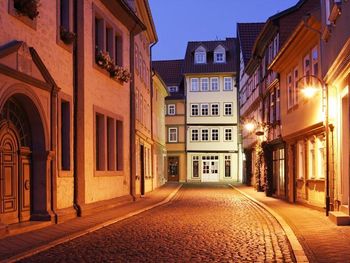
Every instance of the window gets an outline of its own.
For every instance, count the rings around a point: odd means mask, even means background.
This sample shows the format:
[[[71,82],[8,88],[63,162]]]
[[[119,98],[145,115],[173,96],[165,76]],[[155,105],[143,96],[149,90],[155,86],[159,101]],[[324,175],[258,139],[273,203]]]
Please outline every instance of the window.
[[[192,159],[192,165],[193,163],[192,170],[192,174],[193,178],[198,178],[199,176],[199,157],[197,156],[193,156]]]
[[[218,77],[212,77],[214,78],[210,78],[210,83],[211,89],[210,87],[211,91],[219,91],[219,81]]]
[[[232,103],[224,103],[224,115],[225,115],[227,116],[232,115]]]
[[[224,47],[220,45],[214,50],[214,63],[224,63],[225,61],[225,55],[226,51]]]
[[[107,117],[107,162],[107,170],[111,171],[115,170],[116,163],[115,149],[116,142],[115,139],[116,139],[115,134],[116,134],[115,129],[115,123],[113,118]]]
[[[297,104],[298,102],[298,94],[299,96],[298,91],[299,93],[298,88],[298,84],[299,86],[298,82],[299,78],[298,68],[297,66],[294,70],[294,77],[293,86],[294,100],[294,104]]]
[[[224,53],[220,53],[222,52],[219,53],[215,53],[214,56],[214,62],[217,63],[221,63],[225,62],[224,55]]]
[[[96,166],[96,170],[99,171],[105,170],[105,123],[105,119],[104,115],[100,114],[96,114],[95,122],[95,135],[96,139],[95,146],[95,154]]]
[[[225,128],[225,141],[232,141],[232,129],[230,128]]]
[[[204,47],[201,46],[197,48],[195,52],[195,63],[198,64],[202,64],[206,63],[206,51]]]
[[[207,78],[202,78],[200,79],[201,91],[209,91],[209,79]]]
[[[226,157],[225,155],[225,176],[226,178],[231,177],[231,156],[227,155]]]
[[[178,92],[178,86],[169,86],[168,89],[169,92],[172,93]]]
[[[317,178],[321,178],[324,179],[326,175],[326,157],[325,144],[325,140],[323,137],[319,137],[317,141],[318,148],[317,169],[318,169],[317,174]]]
[[[298,157],[297,155],[298,167],[298,173],[297,178],[300,179],[304,178],[305,170],[305,150],[304,143],[305,142],[302,141],[298,142],[297,147]]]
[[[214,141],[218,141],[219,139],[219,130],[217,129],[212,129],[211,132],[211,140]]]
[[[73,1],[67,0],[60,0],[60,30],[64,30],[70,32],[71,32],[73,28],[72,14],[72,5]]]
[[[201,132],[201,140],[204,141],[208,141],[209,139],[209,130],[207,129],[202,129]]]
[[[117,65],[122,66],[122,57],[123,51],[122,40],[122,36],[114,25],[109,24],[103,19],[104,15],[98,14],[96,11],[95,16],[94,30],[95,34],[94,39],[95,48],[95,52],[103,51],[107,52],[111,59]],[[136,68],[141,72],[141,68],[136,64]],[[138,55],[135,55],[135,61],[137,57],[142,57]],[[139,48],[135,48],[136,53]]]
[[[171,142],[177,142],[177,128],[169,128],[168,131],[168,141]]]
[[[192,78],[191,81],[191,91],[199,91],[199,79],[197,78]]]
[[[70,137],[70,129],[71,125],[70,114],[70,103],[67,101],[62,100],[61,103],[61,169],[64,170],[70,170]]]
[[[316,176],[316,166],[315,168],[316,160],[315,146],[315,142],[316,141],[313,140],[309,141],[309,155],[308,162],[309,160],[308,167],[308,172],[309,178],[315,178]]]
[[[169,104],[168,107],[168,115],[175,115],[176,113],[176,108],[175,104]]]
[[[274,91],[271,91],[270,96],[270,123],[274,123],[275,119],[275,95]]]
[[[112,117],[104,115],[100,113],[96,113],[95,124],[95,161],[96,171],[119,171],[123,170],[123,149],[124,151],[123,142],[123,122]]]
[[[287,82],[288,98],[288,109],[292,107],[294,105],[294,101],[293,97],[294,97],[293,93],[293,89],[292,74],[290,74],[292,73],[288,74],[287,78]]]
[[[230,77],[225,77],[224,80],[224,90],[227,91],[228,91],[233,89],[232,84],[232,78]]]
[[[279,85],[276,89],[276,120],[279,121],[280,119],[280,90]]]
[[[192,129],[191,132],[191,141],[198,141],[199,139],[199,130],[197,129]]]
[[[318,76],[319,71],[318,54],[318,48],[317,46],[312,49],[312,74],[316,76]]]
[[[214,116],[218,116],[219,114],[219,104],[211,104],[211,115]]]
[[[197,104],[191,104],[191,116],[198,116],[199,114],[199,105]]]
[[[201,104],[201,115],[204,116],[208,116],[209,114],[209,105],[207,104]]]
[[[310,55],[306,55],[303,60],[304,70],[304,76],[306,76],[310,75]],[[306,79],[305,80],[306,82]]]

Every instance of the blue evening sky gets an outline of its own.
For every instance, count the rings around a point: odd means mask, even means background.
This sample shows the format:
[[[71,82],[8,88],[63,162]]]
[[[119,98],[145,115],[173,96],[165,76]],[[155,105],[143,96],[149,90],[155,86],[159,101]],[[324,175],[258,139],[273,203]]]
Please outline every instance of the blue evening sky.
[[[264,22],[267,18],[296,4],[299,0],[149,0],[150,5],[159,40],[152,50],[152,56],[154,60],[180,59],[184,58],[186,46],[188,41],[210,40],[223,39],[236,36],[236,22]]]

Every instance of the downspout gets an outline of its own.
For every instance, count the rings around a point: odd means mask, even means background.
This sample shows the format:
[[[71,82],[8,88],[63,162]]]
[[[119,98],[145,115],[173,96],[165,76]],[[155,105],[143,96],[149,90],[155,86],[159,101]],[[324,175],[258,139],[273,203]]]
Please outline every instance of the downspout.
[[[51,170],[50,174],[51,178],[51,209],[54,216],[55,223],[59,222],[58,221],[56,210],[57,205],[56,200],[57,200],[55,192],[57,185],[56,181],[57,175],[57,157],[58,159],[57,152],[57,129],[56,129],[58,121],[58,98],[57,94],[58,92],[57,87],[53,87],[51,93],[51,102],[52,104],[50,108],[51,124],[51,151],[49,154],[48,158],[50,158]]]
[[[77,216],[81,216],[81,207],[79,203],[78,192],[79,185],[78,172],[78,138],[77,134],[78,126],[78,120],[77,116],[78,112],[78,88],[79,84],[78,71],[78,53],[77,55],[78,50],[77,45],[78,47],[78,40],[80,36],[78,33],[78,14],[79,16],[78,7],[78,0],[73,1],[73,12],[74,22],[73,29],[77,37],[73,43],[73,107],[74,105],[73,114],[73,121],[74,119],[73,128],[73,170],[73,174],[74,178],[73,183],[73,208],[76,210]]]
[[[136,139],[135,128],[136,124],[135,105],[135,58],[134,60],[135,35],[134,31],[136,27],[136,22],[134,26],[130,33],[130,58],[129,56],[130,64],[130,70],[131,74],[130,85],[130,128],[129,126],[130,132],[130,150],[129,154],[130,176],[130,194],[135,202],[136,200],[136,190],[135,186],[136,182],[136,159],[135,161],[136,155]]]
[[[150,92],[151,100],[150,98],[151,122],[151,139],[153,143],[152,146],[150,160],[151,160],[151,164],[152,170],[151,168],[152,174],[152,190],[154,190],[154,168],[153,164],[154,164],[153,156],[153,151],[155,147],[154,141],[153,130],[154,126],[153,128],[153,78],[152,61],[152,47],[158,43],[158,40],[155,41],[155,42],[150,45],[150,58],[149,65],[150,71],[149,69],[150,75]]]

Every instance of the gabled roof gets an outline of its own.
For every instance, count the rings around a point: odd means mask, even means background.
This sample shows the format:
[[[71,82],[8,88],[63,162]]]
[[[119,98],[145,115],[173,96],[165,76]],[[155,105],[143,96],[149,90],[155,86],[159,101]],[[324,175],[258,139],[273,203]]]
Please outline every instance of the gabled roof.
[[[237,36],[240,46],[240,48],[242,52],[244,63],[244,65],[248,65],[247,64],[250,59],[252,55],[252,50],[256,39],[264,26],[265,23],[237,23]]]
[[[183,61],[185,60],[163,60],[161,61],[152,61],[152,67],[161,77],[167,86],[178,86],[179,88],[178,92],[176,93],[170,93],[172,94],[166,98],[169,99],[179,99],[184,97],[183,72],[182,74]]]
[[[226,38],[226,40],[206,41],[196,41],[188,42],[184,63],[183,70],[183,74],[194,73],[226,73],[224,72],[231,73],[236,72],[236,66],[237,50],[236,38]],[[207,50],[207,63],[203,64],[194,64],[194,52],[199,45],[205,46]],[[226,48],[226,63],[213,63],[213,55],[215,48],[220,45]]]

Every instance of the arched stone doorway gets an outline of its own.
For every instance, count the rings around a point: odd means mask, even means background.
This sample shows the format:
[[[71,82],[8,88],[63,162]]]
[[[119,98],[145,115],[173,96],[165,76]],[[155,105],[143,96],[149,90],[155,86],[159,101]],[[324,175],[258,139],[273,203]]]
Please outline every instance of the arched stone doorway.
[[[45,135],[43,123],[37,108],[31,99],[23,94],[16,94],[7,99],[0,111],[0,222],[6,224],[11,224],[31,220],[29,219],[47,214],[47,153],[45,149]]]

